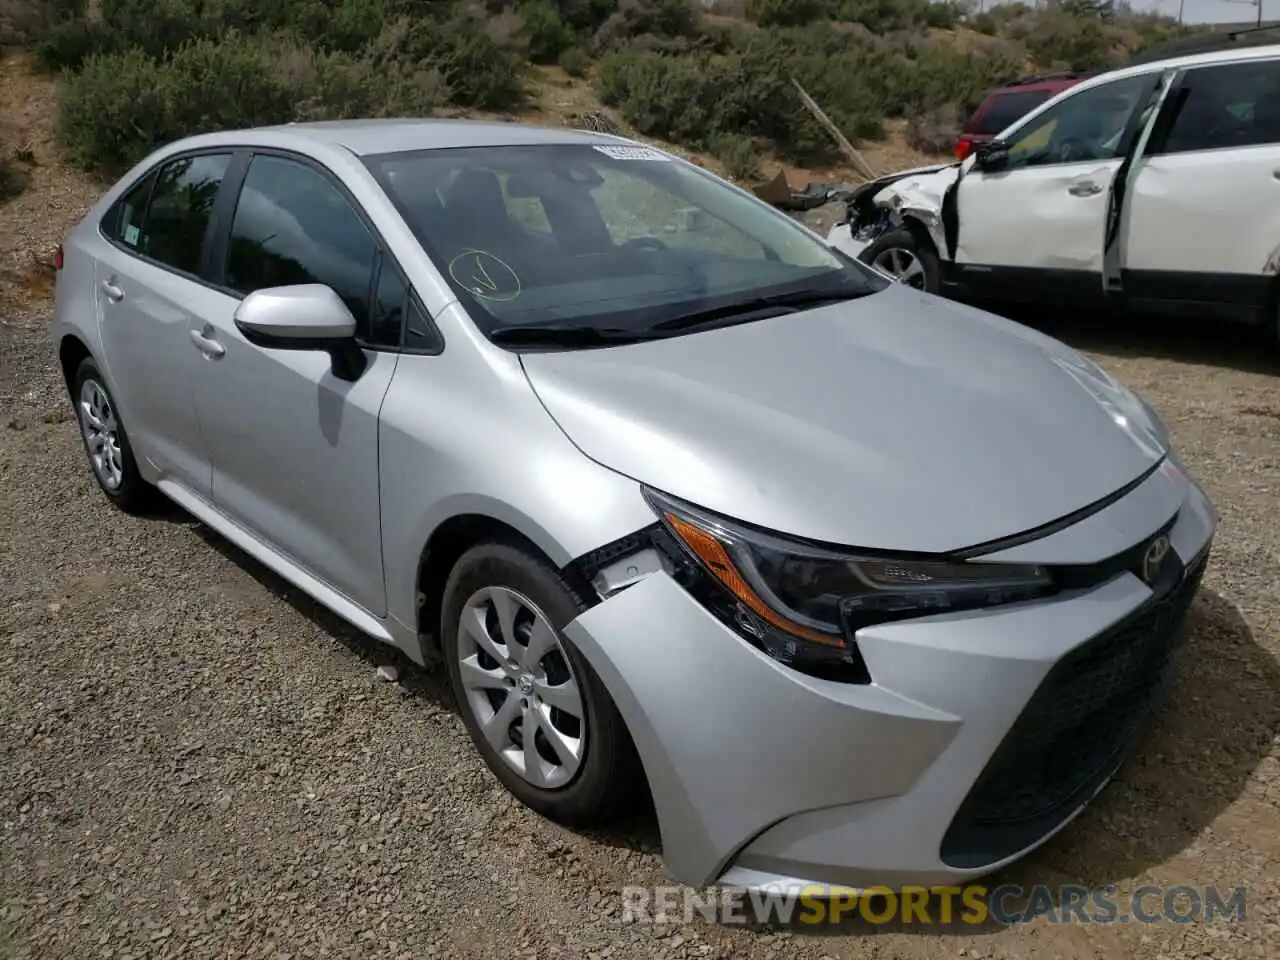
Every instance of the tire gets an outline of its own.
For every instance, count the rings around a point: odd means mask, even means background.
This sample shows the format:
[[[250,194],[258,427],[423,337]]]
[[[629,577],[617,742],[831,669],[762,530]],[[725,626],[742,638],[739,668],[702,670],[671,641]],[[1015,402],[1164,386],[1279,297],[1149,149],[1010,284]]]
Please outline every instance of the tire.
[[[910,286],[934,294],[939,292],[941,285],[941,273],[939,261],[936,253],[929,244],[921,242],[909,228],[898,228],[884,234],[865,249],[859,256],[862,261],[878,268]],[[903,269],[890,269],[891,264],[901,264],[907,270],[906,257],[919,266],[919,271],[914,273],[907,280],[902,278]]]
[[[579,595],[554,568],[521,547],[498,542],[481,544],[465,552],[455,565],[447,581],[442,606],[441,640],[452,689],[461,715],[476,748],[499,781],[523,804],[556,822],[575,828],[602,824],[625,812],[643,791],[640,763],[622,718],[595,671],[559,632],[586,608]],[[551,706],[551,698],[539,698],[564,680],[566,671],[578,690],[580,719]],[[552,748],[547,731],[565,735],[558,742],[571,746],[576,730],[580,751],[575,770]],[[495,644],[504,637],[498,605],[514,604],[514,643]],[[537,755],[531,764],[524,733],[542,708],[543,727],[534,730]],[[536,631],[547,654],[535,664],[523,662]],[[505,706],[509,723],[493,723]],[[484,720],[489,720],[497,745],[485,733]],[[530,676],[543,675],[542,686],[531,686]],[[481,671],[485,670],[483,689],[475,686]],[[509,666],[502,666],[498,656],[506,653]],[[463,681],[465,659],[470,685]],[[539,616],[550,631],[539,630]],[[462,628],[464,614],[470,626]]]
[[[157,499],[157,491],[141,477],[122,419],[105,380],[92,358],[84,358],[77,368],[71,384],[71,396],[83,444],[92,474],[99,487],[109,500],[124,512],[134,514],[143,512],[154,505]]]

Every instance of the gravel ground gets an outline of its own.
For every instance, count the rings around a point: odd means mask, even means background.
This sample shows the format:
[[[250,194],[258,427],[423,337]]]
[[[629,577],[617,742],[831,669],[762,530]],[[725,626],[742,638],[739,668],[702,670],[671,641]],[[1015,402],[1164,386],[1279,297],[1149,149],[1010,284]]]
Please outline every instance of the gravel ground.
[[[703,922],[662,927],[620,923],[620,888],[662,882],[655,827],[650,817],[592,837],[566,832],[520,808],[493,780],[471,748],[440,674],[408,669],[399,684],[378,681],[375,668],[393,659],[177,510],[138,520],[114,512],[92,484],[45,339],[47,286],[16,251],[43,248],[93,189],[60,171],[41,149],[39,209],[0,207],[0,280],[0,696],[0,955],[7,958],[331,956],[728,957],[1273,957],[1280,953],[1280,611],[1280,365],[1234,330],[1104,321],[1048,327],[1144,392],[1163,414],[1192,468],[1204,479],[1224,518],[1216,554],[1193,614],[1179,681],[1135,760],[1067,831],[994,882],[1117,884],[1123,893],[1145,883],[1247,888],[1246,924],[880,928],[857,922],[820,932],[807,928],[752,930]]]

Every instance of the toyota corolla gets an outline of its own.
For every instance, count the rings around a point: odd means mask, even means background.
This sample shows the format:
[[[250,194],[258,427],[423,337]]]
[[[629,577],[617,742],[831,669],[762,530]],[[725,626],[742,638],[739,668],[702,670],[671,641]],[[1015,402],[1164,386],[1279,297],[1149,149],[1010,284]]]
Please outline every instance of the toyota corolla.
[[[1106,783],[1140,735],[1172,666],[1185,615],[1204,572],[1217,517],[1148,404],[1077,352],[1026,327],[891,282],[741,190],[668,153],[604,134],[457,121],[365,121],[204,134],[148,156],[102,198],[59,250],[55,343],[96,483],[119,508],[138,512],[160,493],[363,631],[423,664],[443,659],[465,724],[483,761],[518,800],[560,823],[596,823],[651,795],[670,873],[686,883],[896,885],[962,882],[1022,856],[1065,825]]]

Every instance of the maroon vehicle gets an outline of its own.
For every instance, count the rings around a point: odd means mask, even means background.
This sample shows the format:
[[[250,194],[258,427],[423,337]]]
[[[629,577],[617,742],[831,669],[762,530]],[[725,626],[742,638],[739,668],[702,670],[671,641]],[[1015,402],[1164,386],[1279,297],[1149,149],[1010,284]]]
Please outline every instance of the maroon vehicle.
[[[1026,77],[990,91],[965,124],[953,150],[957,159],[963,160],[980,145],[993,139],[995,135],[1045,101],[1091,75],[1087,73],[1064,72]]]

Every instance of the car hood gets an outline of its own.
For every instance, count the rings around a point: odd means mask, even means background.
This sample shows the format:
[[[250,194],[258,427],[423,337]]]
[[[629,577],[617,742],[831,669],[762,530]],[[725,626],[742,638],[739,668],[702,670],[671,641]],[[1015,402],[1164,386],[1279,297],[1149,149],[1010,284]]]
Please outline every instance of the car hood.
[[[989,314],[896,285],[875,295],[810,311],[661,340],[603,349],[521,354],[528,380],[550,414],[581,451],[603,465],[689,502],[751,524],[828,543],[906,551],[947,552],[1022,533],[1087,507],[1140,477],[1164,457],[1164,429],[1140,400],[1087,360],[1054,339]]]
[[[895,177],[875,193],[871,200],[876,206],[894,209],[911,210],[933,216],[940,214],[944,198],[948,190],[960,175],[961,164],[950,164],[936,168],[926,168]]]
[[[940,164],[934,164],[897,171],[859,185],[852,190],[851,200],[867,194],[876,194],[886,187],[903,179],[930,175],[946,169],[958,168],[959,162],[949,162]]]

